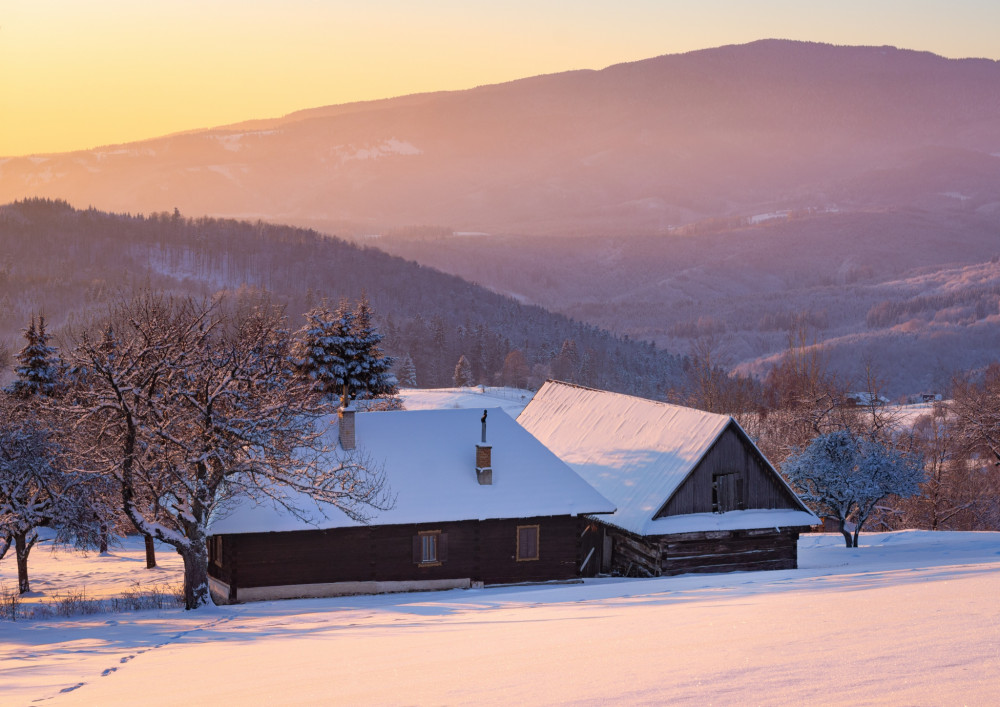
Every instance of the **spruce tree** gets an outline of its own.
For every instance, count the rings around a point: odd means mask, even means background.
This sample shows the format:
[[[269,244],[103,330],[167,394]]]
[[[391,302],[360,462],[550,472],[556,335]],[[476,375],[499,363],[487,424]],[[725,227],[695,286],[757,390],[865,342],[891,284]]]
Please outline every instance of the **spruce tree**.
[[[331,312],[326,301],[306,314],[307,324],[299,331],[296,363],[301,374],[313,380],[315,390],[331,397],[340,395],[342,405],[346,407],[352,399],[363,393],[372,396],[390,395],[396,393],[396,378],[389,372],[394,360],[381,354],[380,345],[383,337],[373,327],[370,307],[364,298],[353,312],[345,299],[340,301],[336,311]]]
[[[15,367],[16,379],[9,389],[17,396],[25,398],[37,395],[52,396],[55,392],[60,370],[60,363],[56,348],[48,346],[48,335],[46,331],[44,316],[38,316],[37,324],[33,315],[28,328],[23,331],[26,344],[16,357],[19,365]]]
[[[383,355],[380,346],[384,336],[376,330],[372,321],[372,311],[367,297],[363,295],[354,312],[353,331],[358,350],[355,361],[354,372],[358,382],[351,394],[364,393],[372,397],[395,395],[397,391],[397,380],[391,369],[395,362],[393,358]]]
[[[453,379],[455,387],[468,387],[474,384],[472,367],[470,362],[464,354],[461,355],[455,368]]]
[[[397,371],[397,378],[400,385],[411,387],[417,387],[417,382],[416,369],[411,356],[407,353],[398,364]]]

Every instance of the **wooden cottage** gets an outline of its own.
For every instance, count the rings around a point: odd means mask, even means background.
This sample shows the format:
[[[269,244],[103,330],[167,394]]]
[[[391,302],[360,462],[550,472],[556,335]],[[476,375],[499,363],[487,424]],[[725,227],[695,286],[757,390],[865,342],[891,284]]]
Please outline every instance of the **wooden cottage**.
[[[589,521],[583,515],[614,511],[614,506],[499,408],[489,410],[484,432],[483,412],[475,410],[436,410],[348,413],[331,434],[338,435],[340,452],[361,454],[381,465],[396,503],[392,509],[375,513],[369,524],[358,523],[335,507],[314,508],[304,521],[280,508],[245,501],[211,524],[209,544],[210,587],[216,603],[286,598],[469,587],[474,585],[567,579],[580,576],[581,532]]]
[[[787,485],[735,420],[728,416],[549,380],[542,386],[518,418],[518,422],[617,506],[616,513],[596,517],[585,535],[585,553],[592,556],[584,571],[615,571],[628,575],[656,576],[682,573],[796,568],[798,534],[820,521]]]

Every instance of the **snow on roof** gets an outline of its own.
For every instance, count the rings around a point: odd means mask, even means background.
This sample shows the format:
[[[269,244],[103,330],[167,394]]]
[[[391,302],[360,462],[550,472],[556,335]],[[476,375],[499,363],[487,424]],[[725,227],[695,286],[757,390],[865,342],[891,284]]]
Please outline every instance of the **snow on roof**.
[[[357,451],[383,467],[391,494],[397,496],[394,508],[372,513],[371,524],[400,524],[603,513],[613,512],[615,506],[498,407],[488,411],[487,443],[492,446],[493,485],[479,485],[476,475],[476,445],[480,442],[482,408],[357,413],[356,418]],[[301,506],[312,509],[306,522],[295,517],[286,510],[245,501],[211,524],[211,534],[287,531],[362,525],[331,505],[320,508],[308,499],[299,499]],[[328,433],[334,441],[338,432],[334,424]]]
[[[731,417],[612,392],[596,390],[549,380],[535,395],[517,421],[571,466],[599,491],[617,505],[618,511],[600,519],[637,535],[648,535],[709,530],[814,524],[819,520],[806,511],[768,511],[771,516],[756,515],[762,525],[753,525],[756,514],[743,511],[721,514],[693,514],[653,520],[654,516],[680,485],[731,421]],[[772,522],[781,513],[785,523]]]

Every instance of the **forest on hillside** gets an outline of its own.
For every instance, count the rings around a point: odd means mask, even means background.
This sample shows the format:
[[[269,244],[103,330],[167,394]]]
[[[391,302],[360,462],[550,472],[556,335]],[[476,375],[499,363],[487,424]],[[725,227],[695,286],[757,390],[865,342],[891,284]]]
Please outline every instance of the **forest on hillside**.
[[[62,201],[31,199],[0,206],[0,343],[8,356],[20,347],[20,334],[33,314],[43,314],[57,336],[102,315],[111,299],[123,290],[146,289],[208,297],[221,290],[265,290],[287,309],[293,327],[300,326],[302,314],[323,300],[359,300],[364,293],[372,304],[388,355],[412,362],[413,378],[405,382],[425,387],[453,386],[460,358],[466,357],[468,378],[462,382],[532,386],[552,376],[586,385],[657,398],[679,379],[682,359],[648,343],[629,339],[490,291],[452,275],[368,248],[299,228],[227,219],[186,218],[177,211],[146,215],[112,214],[93,209],[79,210]]]

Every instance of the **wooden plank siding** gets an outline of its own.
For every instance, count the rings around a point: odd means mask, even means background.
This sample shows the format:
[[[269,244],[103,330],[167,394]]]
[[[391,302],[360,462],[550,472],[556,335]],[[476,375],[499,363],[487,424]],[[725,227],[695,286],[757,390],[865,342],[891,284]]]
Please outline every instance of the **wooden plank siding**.
[[[222,552],[219,556],[216,536],[209,539],[210,560],[209,575],[233,587],[234,592],[246,588],[334,583],[339,582],[433,580],[466,578],[487,584],[567,579],[579,577],[581,534],[588,522],[584,518],[558,516],[520,519],[473,521],[412,525],[392,525],[282,532],[220,535]],[[439,531],[447,536],[447,560],[425,565],[414,561],[413,538],[423,531]],[[539,529],[539,559],[517,561],[517,526],[537,525]]]
[[[626,576],[656,576],[703,572],[749,571],[796,568],[798,531],[794,529],[781,529],[725,531],[657,536],[638,536],[610,527],[607,532],[612,536],[614,545],[612,567],[614,573]]]
[[[742,509],[801,509],[802,507],[769,465],[735,424],[731,422],[705,454],[703,458],[654,517],[713,512],[713,480],[716,475],[736,473],[741,481]]]
[[[665,575],[699,572],[717,572],[792,569],[797,568],[797,549],[798,531],[793,529],[767,529],[695,534],[687,534],[700,537],[684,538],[680,536],[659,536],[658,541],[661,560],[661,573]]]

